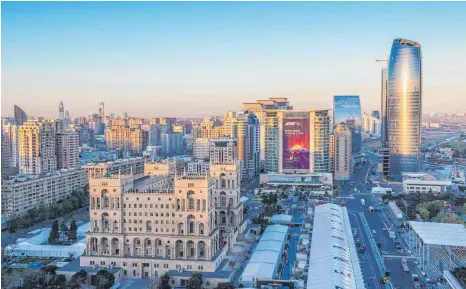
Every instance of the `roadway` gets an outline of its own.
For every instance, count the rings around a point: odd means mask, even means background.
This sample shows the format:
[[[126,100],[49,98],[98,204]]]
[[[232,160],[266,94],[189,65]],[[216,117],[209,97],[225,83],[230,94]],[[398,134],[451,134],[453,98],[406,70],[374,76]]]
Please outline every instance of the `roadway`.
[[[368,172],[375,162],[377,157],[373,154],[368,154],[370,162],[365,164],[361,164],[356,167],[351,179],[343,184],[340,196],[345,198],[345,204],[348,210],[350,222],[353,231],[357,231],[355,238],[360,240],[361,246],[365,246],[366,250],[364,254],[359,254],[362,272],[367,289],[395,288],[402,289],[414,288],[411,279],[411,273],[403,271],[401,265],[401,257],[393,257],[389,259],[384,259],[382,255],[396,256],[400,254],[395,251],[395,244],[393,240],[389,238],[388,230],[390,226],[388,221],[382,213],[373,213],[369,212],[368,206],[379,207],[379,200],[378,196],[373,196],[370,192],[375,185],[365,183]],[[380,281],[386,270],[390,272],[390,284],[384,285]],[[414,270],[414,264],[408,261],[408,266]],[[379,242],[382,244],[380,249],[375,245]],[[365,199],[365,205],[361,205],[361,199]],[[373,237],[372,230],[376,232]]]

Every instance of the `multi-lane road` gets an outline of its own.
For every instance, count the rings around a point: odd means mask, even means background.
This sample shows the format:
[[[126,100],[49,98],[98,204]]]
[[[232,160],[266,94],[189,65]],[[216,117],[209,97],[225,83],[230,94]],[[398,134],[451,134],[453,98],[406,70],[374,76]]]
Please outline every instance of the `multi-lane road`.
[[[412,281],[412,276],[410,272],[404,272],[401,265],[401,255],[397,253],[394,240],[390,239],[388,230],[392,228],[384,213],[380,212],[369,212],[368,206],[379,207],[379,196],[371,194],[371,190],[374,185],[365,183],[366,177],[376,158],[375,154],[368,155],[371,162],[364,164],[358,166],[350,180],[344,183],[339,196],[345,198],[345,204],[349,213],[350,223],[355,234],[355,239],[359,240],[362,246],[366,246],[366,251],[359,255],[364,278],[367,289],[395,288],[402,289],[414,288]],[[385,275],[386,270],[389,272],[389,284],[382,284],[381,280]],[[408,262],[411,272],[416,269],[412,263]],[[365,205],[361,205],[361,199],[365,199]],[[376,244],[380,243],[380,249]]]

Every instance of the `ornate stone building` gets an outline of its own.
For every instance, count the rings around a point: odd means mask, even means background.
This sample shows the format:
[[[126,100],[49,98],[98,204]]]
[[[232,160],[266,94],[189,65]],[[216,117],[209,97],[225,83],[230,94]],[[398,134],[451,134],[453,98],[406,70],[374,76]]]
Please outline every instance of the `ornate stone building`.
[[[95,265],[121,267],[126,278],[153,278],[171,270],[188,270],[206,272],[214,272],[225,257],[230,243],[236,239],[243,216],[242,205],[239,201],[240,195],[240,173],[238,163],[212,165],[210,174],[184,174],[180,176],[154,175],[134,179],[133,175],[106,175],[90,179],[90,231],[86,236],[87,247],[86,254],[80,258],[80,266],[91,266]]]

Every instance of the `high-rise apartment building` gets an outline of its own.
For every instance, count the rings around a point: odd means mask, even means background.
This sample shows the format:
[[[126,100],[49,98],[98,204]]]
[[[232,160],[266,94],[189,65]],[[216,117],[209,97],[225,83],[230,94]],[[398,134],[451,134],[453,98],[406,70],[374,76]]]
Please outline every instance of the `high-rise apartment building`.
[[[26,114],[19,106],[15,105],[14,106],[14,116],[15,124],[19,126],[26,122],[28,120],[28,116]]]
[[[408,39],[398,38],[393,41],[388,65],[387,82],[387,107],[388,114],[387,125],[388,141],[390,157],[390,173],[394,179],[401,179],[401,172],[416,172],[419,168],[419,158],[421,143],[422,90],[422,67],[421,44]]]
[[[105,132],[105,138],[108,148],[114,150],[118,150],[125,151],[133,155],[141,155],[143,150],[145,149],[143,146],[143,134],[141,128],[130,128],[126,126],[120,125],[112,125],[111,129],[107,129]]]
[[[5,142],[5,147],[10,151],[5,151],[5,156],[8,156],[7,162],[9,167],[19,167],[18,141],[18,130],[19,126],[11,123],[7,123],[2,126],[2,132],[4,132],[2,139],[2,143]],[[4,152],[2,149],[2,157]]]
[[[352,135],[351,131],[347,125],[341,122],[334,130],[333,139],[333,150],[332,154],[334,174],[334,178],[338,180],[348,180],[351,176],[352,168],[351,164],[352,154],[352,148],[351,150],[352,140],[351,142]]]
[[[6,132],[2,130],[1,133],[1,167],[2,179],[5,175],[5,173],[11,166],[12,160],[12,156],[11,143],[8,138],[8,136]]]
[[[193,151],[197,154],[201,154],[207,152],[208,155],[208,149],[207,147],[209,139],[217,139],[221,138],[225,136],[225,130],[223,125],[218,125],[216,121],[212,118],[205,118],[200,124],[196,124],[193,128],[192,132],[193,140]],[[199,142],[198,139],[202,139]],[[199,148],[195,146],[201,146]]]
[[[352,151],[354,155],[360,153],[362,145],[362,137],[361,133],[362,129],[362,117],[360,100],[359,96],[353,95],[341,95],[337,96],[334,96],[333,124],[334,129],[339,123],[343,122],[351,129],[352,133],[352,144],[353,142]]]
[[[310,132],[311,136],[310,143],[310,171],[314,173],[325,173],[330,172],[329,163],[330,154],[329,147],[330,123],[330,118],[328,114],[328,110],[311,110],[310,113]]]
[[[56,133],[56,148],[57,162],[57,166],[58,170],[65,169],[75,168],[80,166],[79,157],[79,133],[72,131],[64,131]]]
[[[224,135],[232,137],[234,123],[236,120],[237,113],[232,111],[229,111],[224,113],[224,125],[223,123],[224,131]]]
[[[20,173],[33,174],[33,175],[38,174],[56,171],[57,170],[56,141],[56,136],[55,123],[52,121],[31,119],[18,128],[18,143],[19,169]]]
[[[276,129],[267,130],[266,125],[278,127],[278,120],[274,114],[274,111],[281,110],[293,110],[293,106],[291,106],[287,98],[274,98],[272,97],[266,100],[258,100],[254,103],[243,103],[243,111],[252,111],[258,117],[260,124],[260,157],[261,167],[267,172],[278,171],[278,166],[276,168],[277,160],[273,160],[269,164],[269,157],[267,151],[267,146],[269,146],[269,141],[272,137],[272,142],[276,142],[274,138],[278,132]],[[272,155],[279,148],[272,145],[272,146]],[[270,136],[268,135],[268,131],[273,134]],[[273,119],[266,119],[271,118]]]
[[[249,111],[245,111],[238,114],[235,123],[233,136],[236,136],[238,147],[238,156],[241,166],[241,178],[246,179],[252,179],[260,174],[260,125],[259,120],[253,112]]]
[[[148,132],[148,145],[153,146],[160,146],[161,144],[161,135],[167,133],[168,129],[166,125],[164,124],[143,124],[142,126],[141,124],[141,129]]]
[[[209,158],[209,139],[207,138],[198,138],[193,141],[196,143],[193,143],[193,156],[195,159],[204,160]]]

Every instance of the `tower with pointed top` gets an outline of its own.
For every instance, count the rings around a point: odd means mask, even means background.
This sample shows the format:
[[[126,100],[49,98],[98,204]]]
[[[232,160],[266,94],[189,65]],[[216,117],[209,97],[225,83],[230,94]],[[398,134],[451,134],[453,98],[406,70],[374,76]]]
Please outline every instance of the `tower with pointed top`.
[[[62,101],[60,101],[59,108],[59,119],[64,119],[65,116],[64,105]]]

